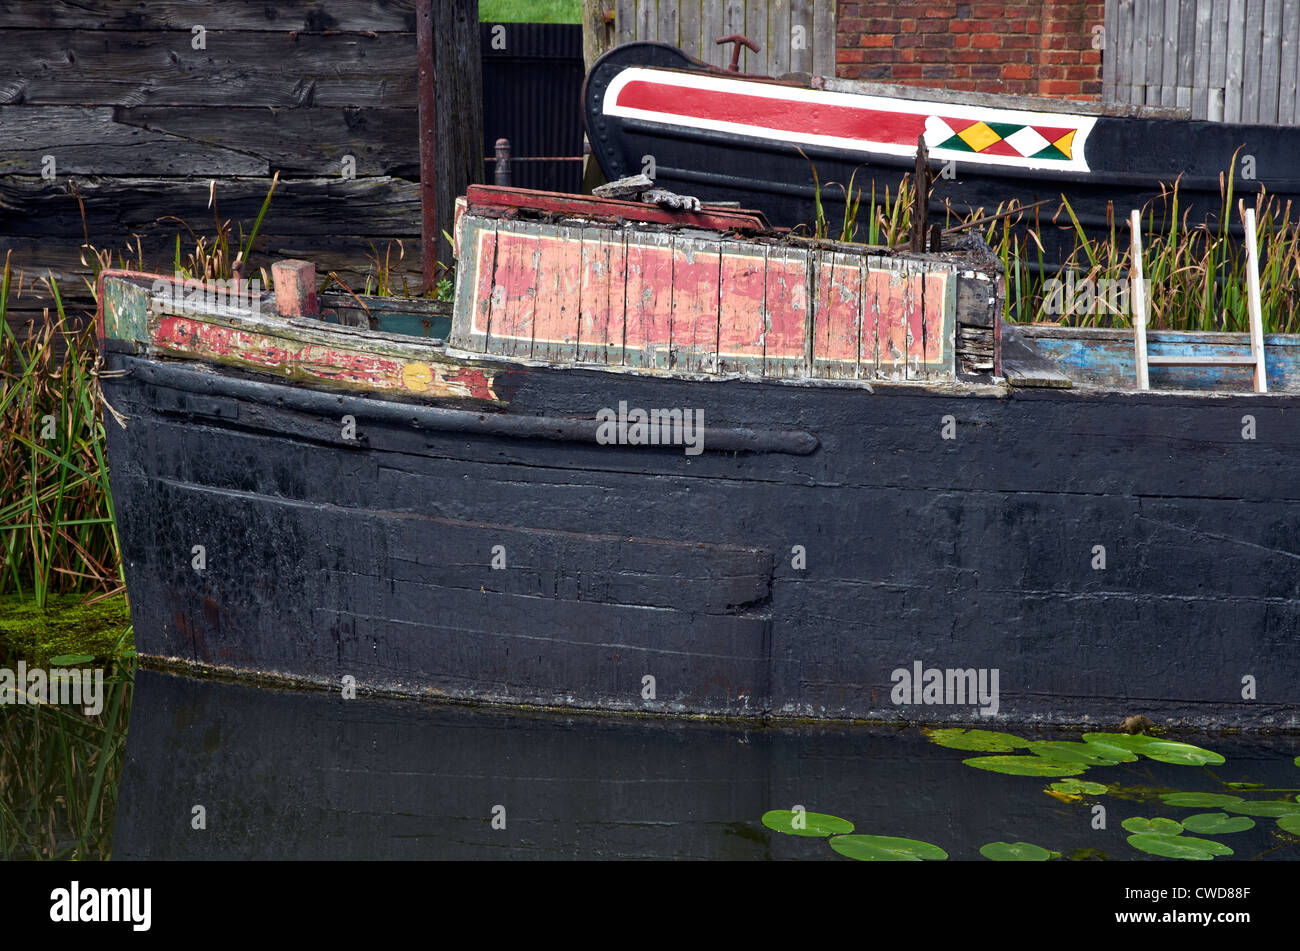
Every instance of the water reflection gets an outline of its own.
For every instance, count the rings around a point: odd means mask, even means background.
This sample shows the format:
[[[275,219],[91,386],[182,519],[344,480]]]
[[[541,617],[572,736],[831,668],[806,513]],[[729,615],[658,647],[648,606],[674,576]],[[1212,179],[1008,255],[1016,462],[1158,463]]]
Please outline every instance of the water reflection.
[[[860,832],[914,838],[939,845],[954,859],[976,859],[986,843],[1028,841],[1075,857],[1150,859],[1129,846],[1120,822],[1129,816],[1183,815],[1207,809],[1172,810],[1153,797],[1178,790],[1226,791],[1225,781],[1249,781],[1271,787],[1300,786],[1293,738],[1179,736],[1225,754],[1223,767],[1185,767],[1143,760],[1090,771],[1085,778],[1124,786],[1123,793],[1066,802],[1043,793],[1051,780],[984,772],[961,764],[970,754],[933,745],[916,729],[815,726],[771,728],[701,722],[521,713],[394,701],[344,700],[337,695],[256,688],[141,671],[138,677],[113,849],[117,858],[403,858],[496,859],[557,858],[840,859],[824,840],[785,836],[762,826],[764,812],[797,806],[850,819]],[[1222,837],[1238,858],[1300,858],[1299,839],[1279,832],[1274,821],[1260,818],[1255,829]],[[1097,803],[1107,808],[1107,829],[1092,829]],[[196,805],[202,806],[207,828],[193,829]]]

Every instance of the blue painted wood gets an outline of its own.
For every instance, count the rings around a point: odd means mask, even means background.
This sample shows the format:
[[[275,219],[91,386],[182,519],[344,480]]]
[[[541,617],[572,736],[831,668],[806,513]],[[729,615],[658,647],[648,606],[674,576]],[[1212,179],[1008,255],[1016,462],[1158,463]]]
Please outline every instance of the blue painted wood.
[[[1053,325],[1017,325],[1014,332],[1076,383],[1123,389],[1137,389],[1134,345],[1132,330],[1060,327]],[[1250,356],[1248,333],[1148,331],[1148,349],[1150,356]],[[1152,389],[1249,391],[1253,388],[1251,367],[1176,367],[1154,366],[1150,368]],[[1265,364],[1269,391],[1300,392],[1300,334],[1269,334],[1265,336]]]

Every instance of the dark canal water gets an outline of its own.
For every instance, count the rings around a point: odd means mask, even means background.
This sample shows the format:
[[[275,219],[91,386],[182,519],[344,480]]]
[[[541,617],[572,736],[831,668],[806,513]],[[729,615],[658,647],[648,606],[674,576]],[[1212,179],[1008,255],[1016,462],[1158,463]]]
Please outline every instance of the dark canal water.
[[[1107,786],[1105,793],[1048,795],[1053,777],[1006,775],[965,766],[962,760],[984,754],[937,746],[917,728],[826,726],[762,727],[728,723],[522,713],[257,688],[142,671],[138,672],[114,837],[114,858],[777,859],[845,861],[824,838],[791,836],[763,826],[765,812],[799,807],[848,819],[860,833],[911,838],[938,845],[953,860],[982,860],[980,847],[997,841],[1034,843],[1069,859],[1153,859],[1130,845],[1122,821],[1135,817],[1181,819],[1219,809],[1170,806],[1159,797],[1178,792],[1207,792],[1289,804],[1263,808],[1284,813],[1298,807],[1300,737],[1178,735],[1176,739],[1221,753],[1227,762],[1213,766],[1176,765],[1147,759],[1091,768],[1074,778]],[[1300,859],[1300,838],[1280,828],[1277,817],[1257,816],[1251,829],[1211,837],[1233,850],[1213,860]],[[1079,741],[1079,733],[1014,731],[1028,739]],[[195,828],[199,806],[206,828]]]

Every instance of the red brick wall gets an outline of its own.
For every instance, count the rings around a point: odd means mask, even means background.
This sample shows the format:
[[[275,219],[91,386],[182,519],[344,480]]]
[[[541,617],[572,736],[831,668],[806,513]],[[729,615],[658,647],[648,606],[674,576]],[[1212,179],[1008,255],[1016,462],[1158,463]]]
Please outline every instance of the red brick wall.
[[[1038,0],[1034,2],[958,2],[954,0],[842,0],[838,5],[837,72],[840,77],[988,92],[1089,99],[1101,98],[1101,52],[1093,29],[1104,24],[1104,0]]]

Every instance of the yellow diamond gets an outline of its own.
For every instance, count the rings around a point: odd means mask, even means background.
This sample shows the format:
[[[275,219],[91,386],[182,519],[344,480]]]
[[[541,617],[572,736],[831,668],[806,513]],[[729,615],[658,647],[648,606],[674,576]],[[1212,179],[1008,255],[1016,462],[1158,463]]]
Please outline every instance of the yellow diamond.
[[[958,133],[959,137],[976,152],[982,151],[993,143],[1000,141],[1001,137],[982,121]]]

